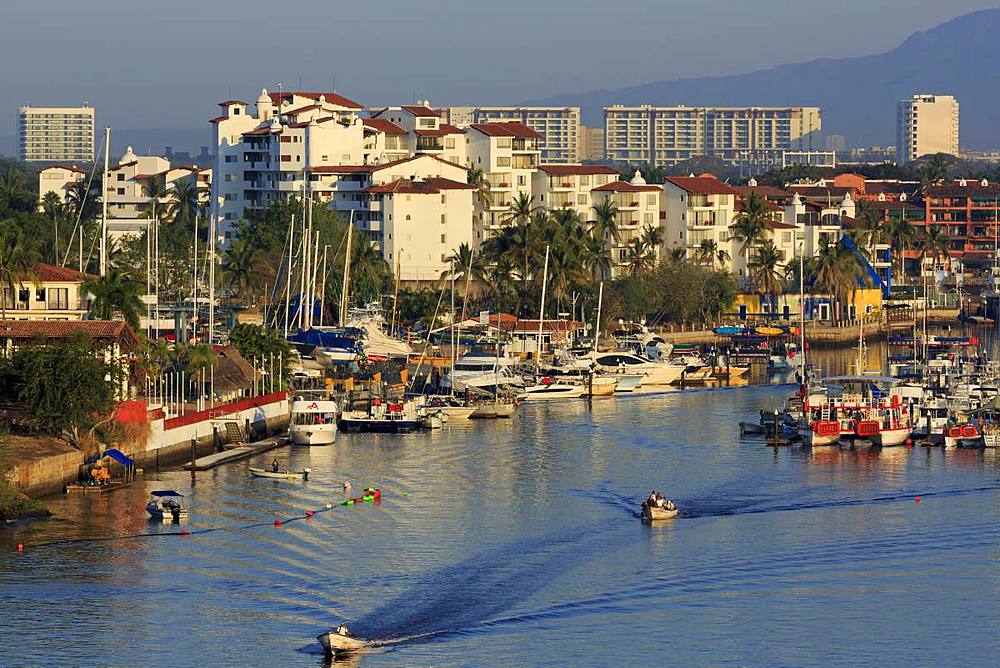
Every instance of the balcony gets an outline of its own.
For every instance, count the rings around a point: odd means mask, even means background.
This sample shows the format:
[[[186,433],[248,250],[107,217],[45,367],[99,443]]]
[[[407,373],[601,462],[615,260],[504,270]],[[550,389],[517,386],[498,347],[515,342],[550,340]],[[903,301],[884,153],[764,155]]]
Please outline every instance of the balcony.
[[[440,138],[432,137],[417,137],[416,150],[419,151],[444,151],[444,145]]]

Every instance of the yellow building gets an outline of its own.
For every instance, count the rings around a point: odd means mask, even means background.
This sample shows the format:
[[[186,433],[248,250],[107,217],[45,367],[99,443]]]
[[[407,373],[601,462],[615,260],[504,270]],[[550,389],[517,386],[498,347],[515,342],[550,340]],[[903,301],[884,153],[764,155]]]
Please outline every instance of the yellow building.
[[[753,321],[770,320],[793,322],[800,319],[799,295],[795,293],[765,297],[756,293],[744,293],[737,295],[731,315],[743,320]],[[876,288],[858,288],[853,291],[846,304],[846,310],[839,320],[853,320],[862,315],[870,317],[880,312],[883,307],[882,292]],[[807,320],[824,322],[837,320],[836,299],[830,295],[806,294],[805,299],[805,315]]]

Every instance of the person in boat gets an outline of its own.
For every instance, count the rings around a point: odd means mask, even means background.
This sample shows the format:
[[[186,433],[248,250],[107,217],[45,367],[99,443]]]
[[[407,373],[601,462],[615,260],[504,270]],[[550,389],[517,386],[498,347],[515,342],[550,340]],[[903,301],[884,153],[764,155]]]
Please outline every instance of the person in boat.
[[[271,466],[272,468],[272,472],[276,473],[280,472],[280,464],[278,458],[274,458],[274,459]]]
[[[345,624],[341,623],[336,629],[336,633],[343,636],[351,638],[355,636],[348,630]]]
[[[656,490],[650,492],[649,496],[647,497],[643,503],[643,506],[649,508],[655,507],[657,501]]]
[[[676,506],[673,500],[671,499],[666,501],[665,507],[666,509],[671,511],[676,510]]]

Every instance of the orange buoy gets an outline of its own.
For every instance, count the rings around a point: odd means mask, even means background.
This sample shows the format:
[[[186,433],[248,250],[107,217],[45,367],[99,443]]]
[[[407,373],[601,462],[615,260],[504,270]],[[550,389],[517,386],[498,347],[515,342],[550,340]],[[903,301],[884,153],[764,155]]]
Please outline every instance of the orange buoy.
[[[282,520],[278,519],[277,519],[275,520],[274,521],[274,526],[278,527],[282,525]]]

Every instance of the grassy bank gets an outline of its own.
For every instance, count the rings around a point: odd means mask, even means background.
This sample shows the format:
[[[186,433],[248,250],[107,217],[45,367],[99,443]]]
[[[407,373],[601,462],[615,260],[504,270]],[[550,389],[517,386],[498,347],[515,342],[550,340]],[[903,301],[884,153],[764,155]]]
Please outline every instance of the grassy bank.
[[[50,514],[40,503],[23,495],[5,480],[0,480],[0,522],[10,521],[32,517],[44,517]]]

